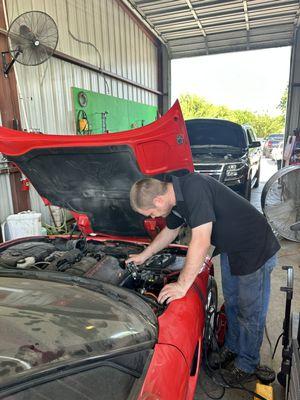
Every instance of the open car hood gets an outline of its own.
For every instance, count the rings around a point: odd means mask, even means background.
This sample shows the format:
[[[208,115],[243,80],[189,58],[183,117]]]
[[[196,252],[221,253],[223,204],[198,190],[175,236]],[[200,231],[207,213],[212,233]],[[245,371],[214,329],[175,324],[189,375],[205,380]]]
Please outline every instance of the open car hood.
[[[180,175],[194,170],[189,142],[178,100],[169,111],[158,120],[146,126],[133,130],[118,133],[82,136],[70,135],[35,134],[22,132],[0,127],[0,152],[6,155],[7,159],[15,163],[29,179],[42,198],[50,203],[70,210],[78,221],[80,226],[84,226],[85,233],[102,233],[110,235],[145,237],[147,233],[144,226],[144,218],[132,210],[129,201],[129,194],[132,184],[145,176],[150,176],[165,180],[168,174]]]

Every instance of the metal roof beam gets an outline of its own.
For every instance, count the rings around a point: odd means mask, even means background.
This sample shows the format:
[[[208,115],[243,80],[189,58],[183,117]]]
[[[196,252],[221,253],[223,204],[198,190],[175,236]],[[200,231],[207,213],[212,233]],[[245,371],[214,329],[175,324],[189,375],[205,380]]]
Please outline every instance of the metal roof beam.
[[[250,48],[249,33],[250,28],[249,19],[248,9],[247,0],[242,0],[243,4],[244,14],[245,21],[247,34],[247,50],[251,49]]]
[[[236,38],[228,39],[225,41],[216,41],[208,43],[210,50],[217,47],[223,46],[223,47],[242,44],[247,46],[247,38],[246,36],[240,39]],[[184,49],[193,48],[196,50],[199,46],[201,49],[205,47],[204,43],[191,43],[190,42],[183,44],[173,45],[173,53],[176,53],[178,51],[184,51]],[[257,36],[253,38],[248,42],[250,46],[256,43],[260,43],[266,41],[274,40],[274,35],[260,35],[262,36]],[[291,39],[291,34],[287,33],[283,35],[279,33],[275,37],[276,41],[286,40],[287,39]]]
[[[250,33],[250,37],[253,38],[260,36],[269,35],[288,34],[292,35],[293,31],[292,32],[291,26],[283,25],[275,25],[277,26],[272,25],[264,27],[251,28]],[[233,39],[237,39],[241,38],[242,31],[230,31],[232,32],[217,33],[211,34],[208,39],[208,42],[211,43],[215,41],[225,41]],[[198,43],[201,37],[197,35],[198,36],[189,36],[185,38],[173,39],[168,40],[171,47],[179,45],[183,45],[189,43],[194,44]]]
[[[190,0],[185,0],[193,16],[196,21],[203,36],[206,37],[206,33],[197,14],[194,9],[192,5]]]
[[[275,26],[279,23],[284,21],[293,25],[295,17],[290,14],[280,14],[282,15],[265,16],[261,16],[256,18],[251,21],[252,28],[258,25],[264,25],[268,26],[273,25]],[[225,21],[221,24],[217,23],[211,23],[207,24],[205,30],[206,34],[205,38],[212,30],[216,29],[220,32],[236,30],[242,30],[244,27],[244,18],[234,22],[230,21]],[[164,29],[161,26],[161,32],[164,36],[166,38],[173,33],[177,33],[179,35],[184,32],[193,31],[197,29],[190,23],[186,25],[178,25],[176,28],[176,24],[168,29]]]
[[[286,30],[275,32],[271,32],[267,30],[260,32],[254,32],[256,31],[250,32],[249,36],[250,44],[255,41],[259,41],[267,37],[273,38],[276,40],[282,37],[290,37],[293,33],[293,29],[288,29],[290,30]],[[215,34],[208,38],[208,43],[209,47],[213,47],[215,43],[223,43],[225,44],[234,42],[238,43],[239,40],[246,40],[247,36],[241,37],[240,32],[235,32],[235,35],[230,35],[225,38],[221,35]],[[205,41],[201,42],[202,37],[196,36],[194,37],[190,37],[182,39],[176,39],[170,40],[170,46],[176,51],[177,47],[192,46],[197,46]]]
[[[253,44],[250,48],[250,50],[257,50],[269,48],[283,47],[291,45],[289,40],[284,40],[281,42],[275,42],[271,40],[264,43],[257,44]],[[218,54],[236,52],[247,51],[247,49],[246,45],[244,46],[221,47],[219,48],[210,50],[210,54]],[[192,51],[173,53],[172,58],[173,59],[196,57],[206,55],[206,50],[202,51],[193,51],[192,49]]]
[[[194,9],[193,5],[192,5],[190,0],[185,0],[193,16],[196,21],[199,28],[205,40],[205,44],[207,52],[207,54],[209,54],[209,50],[208,49],[206,36],[207,36],[205,31],[199,18],[195,10]]]
[[[247,0],[243,0],[244,16],[245,18],[246,28],[248,32],[250,28],[249,21],[249,16],[248,11]]]

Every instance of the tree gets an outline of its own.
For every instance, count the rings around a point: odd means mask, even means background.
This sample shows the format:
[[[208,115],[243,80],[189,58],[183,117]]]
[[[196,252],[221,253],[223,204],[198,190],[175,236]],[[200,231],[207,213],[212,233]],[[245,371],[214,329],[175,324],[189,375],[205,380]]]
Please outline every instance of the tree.
[[[264,137],[271,133],[278,132],[283,132],[284,126],[285,116],[281,115],[276,117],[272,117],[267,114],[259,114],[251,112],[247,110],[233,110],[226,106],[209,103],[205,98],[192,94],[182,94],[179,98],[184,118],[186,119],[199,118],[219,118],[228,120],[240,124],[249,124],[255,129],[259,137]]]
[[[280,133],[284,131],[284,124],[285,120],[284,116],[282,116],[272,117],[266,114],[262,114],[264,115],[257,115],[255,119],[250,124],[253,126],[257,133],[259,137],[264,137],[272,133]]]
[[[279,105],[276,107],[281,110],[283,116],[284,115],[285,117],[286,113],[287,104],[288,96],[288,87],[286,87],[283,94],[282,95]]]

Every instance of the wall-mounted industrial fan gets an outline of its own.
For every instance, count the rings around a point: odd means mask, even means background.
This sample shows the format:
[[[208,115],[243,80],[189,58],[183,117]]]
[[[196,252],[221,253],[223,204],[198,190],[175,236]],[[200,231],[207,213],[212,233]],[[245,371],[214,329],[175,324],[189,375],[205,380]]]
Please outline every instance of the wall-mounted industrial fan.
[[[8,36],[10,48],[8,52],[2,52],[3,68],[4,75],[7,75],[15,61],[28,66],[36,66],[46,61],[50,57],[51,57],[56,48],[58,41],[58,30],[55,21],[46,13],[39,11],[32,11],[21,14],[9,25]],[[12,57],[12,61],[9,63],[6,62],[6,55],[10,53]]]
[[[290,240],[300,242],[300,165],[293,165],[283,168],[274,174],[265,185],[262,192],[261,201],[262,209],[272,228],[281,236]]]

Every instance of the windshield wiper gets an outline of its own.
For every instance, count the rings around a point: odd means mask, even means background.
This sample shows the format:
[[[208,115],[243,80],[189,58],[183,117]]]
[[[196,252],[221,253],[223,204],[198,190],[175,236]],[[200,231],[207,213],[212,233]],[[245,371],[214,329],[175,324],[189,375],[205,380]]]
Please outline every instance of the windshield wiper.
[[[0,386],[0,397],[11,395],[22,390],[28,389],[45,383],[53,381],[92,369],[105,366],[113,368],[132,376],[137,379],[142,375],[139,371],[130,368],[113,360],[103,360],[99,361],[94,359],[87,359],[81,361],[75,365],[65,365],[38,372],[30,376],[18,377],[12,382]]]
[[[197,149],[214,148],[224,148],[228,149],[229,148],[234,149],[238,149],[242,148],[238,146],[226,145],[214,145],[208,144],[206,145],[191,145],[192,150],[193,149]]]

